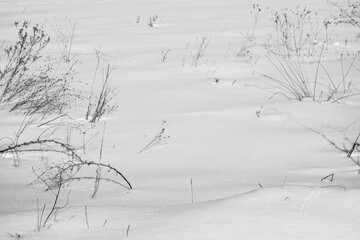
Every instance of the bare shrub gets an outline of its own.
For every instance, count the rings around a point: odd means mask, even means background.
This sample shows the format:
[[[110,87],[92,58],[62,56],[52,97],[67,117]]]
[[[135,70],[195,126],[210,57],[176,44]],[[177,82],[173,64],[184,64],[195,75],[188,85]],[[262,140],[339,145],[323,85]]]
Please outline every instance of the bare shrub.
[[[50,37],[46,34],[42,28],[37,25],[31,27],[29,22],[26,21],[21,24],[15,22],[18,36],[18,40],[13,44],[4,48],[5,56],[4,62],[0,62],[0,103],[9,107],[9,111],[21,111],[30,114],[40,114],[45,115],[57,112],[62,112],[68,103],[68,99],[77,96],[71,87],[70,83],[73,78],[73,65],[68,68],[64,73],[57,75],[54,74],[54,63],[52,59],[47,57],[45,61],[39,61],[42,56],[42,50],[47,46],[50,41]]]

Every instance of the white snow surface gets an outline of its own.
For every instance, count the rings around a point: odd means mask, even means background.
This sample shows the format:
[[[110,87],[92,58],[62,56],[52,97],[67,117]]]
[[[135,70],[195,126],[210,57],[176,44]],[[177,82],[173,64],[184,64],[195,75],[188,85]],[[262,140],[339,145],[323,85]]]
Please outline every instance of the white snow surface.
[[[20,167],[12,167],[12,156],[0,156],[0,239],[14,239],[10,235],[20,234],[20,239],[168,239],[287,239],[360,239],[360,185],[359,166],[332,145],[351,148],[345,136],[354,141],[359,132],[360,122],[360,98],[355,96],[342,103],[303,101],[290,101],[280,96],[271,97],[278,87],[267,79],[252,72],[277,73],[263,57],[253,66],[237,60],[236,54],[243,40],[241,32],[250,31],[253,23],[250,13],[254,2],[275,11],[284,7],[307,6],[318,11],[319,17],[332,15],[338,10],[328,5],[325,0],[273,1],[217,0],[65,0],[61,1],[41,0],[0,0],[0,40],[8,43],[17,38],[13,22],[25,20],[43,25],[51,35],[55,26],[60,25],[67,31],[69,20],[77,22],[73,51],[80,61],[76,68],[75,78],[82,82],[91,81],[96,65],[94,48],[100,48],[110,61],[116,61],[118,65],[112,76],[112,83],[118,86],[117,102],[119,109],[107,117],[102,161],[116,167],[129,179],[134,189],[130,190],[108,182],[101,182],[97,196],[92,200],[93,181],[74,182],[71,186],[70,200],[67,207],[60,210],[49,228],[36,233],[37,201],[51,205],[54,196],[39,185],[27,186],[36,178],[31,166],[39,166],[39,155],[24,155]],[[22,115],[0,111],[0,137],[12,136],[21,122]],[[193,55],[203,35],[211,41],[197,68],[191,66]],[[331,31],[335,49],[346,36],[357,32],[352,27],[339,27]],[[265,15],[255,30],[257,41],[264,40],[271,25]],[[85,158],[97,160],[101,138],[98,134],[89,145]],[[164,139],[159,143],[139,153],[154,137],[162,122],[166,121]],[[328,56],[325,60],[335,79],[341,76],[339,62]],[[47,54],[58,55],[58,45],[53,41],[46,50]],[[348,78],[359,84],[359,71],[352,71]],[[23,138],[30,138],[37,130],[36,126],[30,126]],[[77,110],[72,113],[77,120],[84,118],[84,110]],[[148,26],[149,18],[158,15],[158,22],[152,27]],[[320,181],[329,174],[334,174],[334,181]],[[355,50],[358,46],[356,40],[349,40],[349,45]],[[168,58],[162,63],[163,51],[169,50]],[[88,229],[83,206],[87,206]],[[102,132],[102,121],[95,130]],[[193,204],[190,180],[193,184]],[[214,85],[214,78],[221,79]],[[255,113],[261,109],[259,116]]]

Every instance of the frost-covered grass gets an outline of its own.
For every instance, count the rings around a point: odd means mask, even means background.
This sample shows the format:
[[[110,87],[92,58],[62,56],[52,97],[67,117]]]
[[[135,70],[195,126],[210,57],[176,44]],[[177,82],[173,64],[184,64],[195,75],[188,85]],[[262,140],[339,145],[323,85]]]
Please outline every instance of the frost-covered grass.
[[[288,93],[279,85],[261,75],[281,78],[281,74],[266,58],[268,34],[274,31],[270,18],[275,11],[285,7],[294,9],[298,4],[316,12],[320,22],[337,13],[339,9],[322,1],[257,1],[264,13],[254,27],[253,5],[244,1],[164,1],[144,1],[112,0],[42,1],[0,1],[1,42],[9,43],[17,38],[12,23],[25,20],[42,25],[47,33],[55,35],[59,25],[65,33],[72,33],[67,21],[76,21],[76,36],[72,42],[72,51],[79,60],[74,78],[89,85],[80,85],[82,91],[90,91],[97,63],[94,49],[101,49],[103,60],[118,64],[111,73],[112,83],[117,86],[117,111],[101,119],[100,123],[86,133],[86,139],[93,137],[86,147],[84,159],[98,161],[100,145],[103,151],[101,161],[121,170],[135,189],[130,190],[108,181],[101,181],[95,198],[91,198],[94,188],[94,179],[74,181],[62,191],[59,206],[67,203],[66,195],[71,189],[68,206],[60,209],[45,228],[37,233],[37,200],[41,208],[46,203],[45,215],[49,212],[55,196],[40,184],[26,186],[36,178],[32,170],[42,167],[41,154],[29,153],[21,155],[19,167],[13,167],[12,155],[2,155],[0,164],[0,239],[28,239],[306,239],[358,239],[360,232],[358,222],[360,211],[358,202],[360,181],[356,150],[352,159],[346,157],[346,151],[350,149],[360,130],[358,85],[359,81],[359,43],[354,37],[359,30],[349,25],[330,25],[326,45],[322,41],[327,38],[313,39],[317,51],[311,56],[299,56],[296,62],[300,62],[310,90],[317,94],[291,102],[285,97]],[[0,137],[12,137],[23,119],[23,115],[0,111]],[[74,120],[83,123],[86,113],[86,104],[69,112]],[[58,42],[51,40],[44,53],[54,57],[60,55]],[[31,139],[39,133],[38,126],[30,124],[22,136],[24,140]],[[83,136],[74,131],[70,139],[74,145],[81,146]],[[331,80],[338,89],[337,97],[328,102],[324,100],[333,87]],[[90,169],[84,169],[86,177],[95,177],[96,173]],[[243,47],[250,51],[241,58],[238,54]],[[344,78],[350,64],[355,65]],[[319,55],[324,68],[319,67]],[[106,131],[102,134],[105,119]],[[314,91],[316,73],[317,86]],[[149,18],[154,20],[150,27]],[[325,31],[318,35],[325,37]]]

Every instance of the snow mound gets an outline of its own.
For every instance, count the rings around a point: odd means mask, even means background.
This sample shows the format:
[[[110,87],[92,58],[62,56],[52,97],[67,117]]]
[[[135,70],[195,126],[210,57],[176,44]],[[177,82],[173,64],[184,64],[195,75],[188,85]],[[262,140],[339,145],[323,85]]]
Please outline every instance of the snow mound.
[[[341,187],[322,188],[292,187],[280,187],[253,191],[248,193],[225,199],[209,202],[183,206],[168,210],[172,212],[161,225],[151,226],[145,231],[136,236],[132,239],[208,239],[324,239],[358,239],[360,232],[358,225],[360,214],[360,205],[358,201],[360,194],[359,190],[347,190]]]
[[[332,186],[325,188],[304,187],[296,186],[283,186],[270,188],[264,188],[228,198],[205,202],[184,205],[150,208],[143,207],[129,208],[118,206],[108,206],[90,210],[90,229],[85,228],[84,219],[79,217],[65,222],[60,221],[46,231],[32,235],[36,239],[123,239],[128,234],[127,239],[145,239],[158,240],[197,239],[201,240],[224,239],[228,240],[235,239],[287,239],[324,239],[328,240],[335,239],[359,239],[360,229],[358,225],[360,217],[360,190],[346,189],[340,186]],[[107,225],[101,226],[100,220],[96,227],[92,216],[107,216]]]

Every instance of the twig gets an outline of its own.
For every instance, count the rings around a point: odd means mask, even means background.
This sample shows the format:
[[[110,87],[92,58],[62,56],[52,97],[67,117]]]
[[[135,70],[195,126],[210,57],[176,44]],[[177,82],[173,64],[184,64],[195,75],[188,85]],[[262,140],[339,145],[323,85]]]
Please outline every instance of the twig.
[[[106,227],[105,226],[107,222],[107,219],[106,219],[103,224],[102,227]]]
[[[37,198],[37,230],[36,228],[37,232],[41,232],[40,231],[42,227],[42,221],[46,206],[46,204],[43,205],[41,212],[40,213],[39,201]]]
[[[347,157],[351,157],[352,154],[356,147],[356,146],[360,146],[359,142],[358,144],[357,142],[360,136],[360,133],[359,133],[356,139],[353,144],[351,149],[348,154]]]
[[[91,198],[94,198],[98,190],[100,182],[101,174],[101,167],[99,164],[97,171],[96,169],[96,174],[94,190]],[[99,158],[99,162],[100,164],[102,159],[103,145],[105,132],[106,124],[106,120],[104,123],[103,130],[103,134],[101,142],[100,153]]]
[[[50,186],[42,177],[45,173],[44,171],[42,174],[38,175],[35,170],[33,166],[32,168],[32,172],[33,171],[37,178],[32,182],[29,184],[28,185],[28,186],[31,185],[38,180],[41,180],[48,188],[54,195],[55,197],[56,195],[56,194]]]
[[[47,124],[56,120],[65,116],[67,116],[67,114],[63,114],[61,115],[56,117],[52,119],[47,121],[44,123],[38,125],[37,127],[41,127]]]
[[[321,181],[328,181],[332,182],[334,178],[334,173],[330,174],[322,178]]]
[[[59,169],[58,173],[53,176],[53,180],[59,177],[64,173],[68,171],[72,171],[74,169],[78,169],[78,172],[83,165],[94,166],[107,168],[109,172],[114,171],[118,175],[122,177],[129,187],[129,189],[133,189],[130,183],[120,171],[110,165],[111,164],[97,163],[92,161],[88,161],[84,160],[76,153],[76,149],[70,145],[57,140],[49,139],[45,139],[43,140],[37,140],[20,143],[21,144],[7,146],[6,148],[0,150],[0,154],[15,151],[32,152],[30,151],[49,152],[55,152],[63,154],[67,156],[71,157],[71,161],[66,162],[64,167],[55,167]],[[49,148],[20,149],[24,147],[31,146],[34,145],[44,145]],[[50,148],[48,144],[52,144],[61,148],[60,150]],[[70,178],[68,180],[62,179],[62,181],[68,181]]]
[[[42,227],[44,228],[46,225],[46,224],[50,218],[53,214],[56,209],[56,206],[59,198],[62,185],[62,179],[60,174],[59,184],[58,185],[58,190],[56,194],[54,202],[50,212],[47,216],[44,222]]]
[[[284,179],[282,186],[283,189],[285,185],[287,180],[287,175]]]
[[[193,186],[193,182],[192,177],[190,181],[191,187],[191,198],[193,204],[194,202],[194,197]]]
[[[317,67],[316,71],[314,84],[313,97],[313,101],[315,101],[316,89],[318,76],[319,68],[321,60],[322,55],[324,48],[325,43],[324,45],[323,43],[323,46],[322,46],[318,61]]]
[[[101,177],[98,179],[101,181],[105,181],[119,185],[127,189],[131,189],[129,187],[119,182],[109,178],[105,178]],[[75,177],[70,177],[72,178],[68,180],[71,181],[89,180],[94,180],[96,179],[96,175],[95,177],[84,176],[86,177],[77,177],[73,176]]]
[[[87,212],[87,207],[85,204],[85,213],[87,228],[89,229],[88,215]]]

